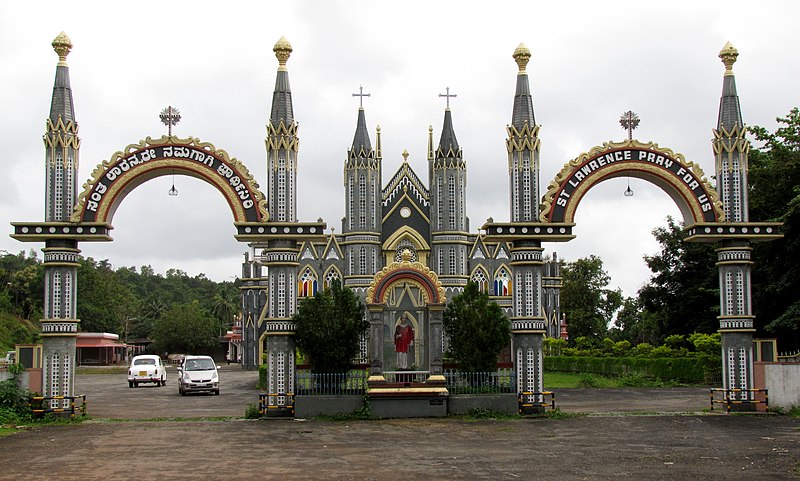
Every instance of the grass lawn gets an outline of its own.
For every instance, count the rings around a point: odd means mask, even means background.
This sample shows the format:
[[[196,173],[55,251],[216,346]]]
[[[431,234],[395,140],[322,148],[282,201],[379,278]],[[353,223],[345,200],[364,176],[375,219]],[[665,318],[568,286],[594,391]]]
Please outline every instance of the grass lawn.
[[[546,390],[564,388],[584,388],[588,387],[599,388],[647,387],[664,387],[677,385],[677,384],[655,380],[647,379],[639,375],[634,374],[618,377],[610,377],[588,373],[578,373],[556,372],[548,371],[544,373],[544,387]]]

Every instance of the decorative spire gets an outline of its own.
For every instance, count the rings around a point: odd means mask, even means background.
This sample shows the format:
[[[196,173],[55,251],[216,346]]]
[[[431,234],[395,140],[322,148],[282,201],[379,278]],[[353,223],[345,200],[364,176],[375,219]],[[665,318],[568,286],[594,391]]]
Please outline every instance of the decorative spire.
[[[514,52],[512,56],[515,60],[518,65],[519,69],[519,74],[526,74],[526,67],[531,57],[531,53],[529,49],[521,42]]]
[[[442,157],[452,157],[459,156],[459,147],[453,126],[451,109],[447,108],[445,111],[444,121],[441,135],[437,152],[437,156]]]
[[[66,59],[67,56],[70,52],[73,46],[71,41],[63,30],[52,42],[52,46],[59,57],[58,66],[67,66]]]
[[[358,111],[357,125],[351,150],[351,156],[367,156],[372,150],[372,148],[367,129],[365,117],[365,112],[362,106]]]
[[[401,155],[402,155],[404,164],[407,164],[407,161],[409,154],[406,148],[404,150]]]
[[[513,56],[519,68],[512,116],[512,124],[517,130],[521,130],[526,123],[530,128],[534,128],[535,122],[534,113],[529,83],[526,67],[530,59],[531,55],[530,51],[525,45],[521,43],[514,52]]]
[[[288,125],[294,123],[292,100],[287,68],[286,63],[293,49],[285,37],[281,37],[275,45],[273,49],[279,62],[279,66],[273,95],[270,121],[276,125],[282,120]]]
[[[72,44],[66,33],[62,32],[53,40],[51,45],[60,58],[57,65],[49,118],[53,124],[57,123],[59,116],[64,122],[75,121],[73,106],[73,101],[70,83],[69,73],[69,69],[66,62],[66,58],[72,48]]]
[[[720,104],[718,122],[718,130],[723,128],[729,132],[737,125],[741,128],[744,124],[742,120],[741,110],[734,75],[732,68],[739,54],[729,41],[719,53],[719,57],[725,65],[726,69],[723,79],[723,89]]]
[[[733,46],[730,42],[727,42],[721,51],[720,50],[719,56],[726,68],[725,75],[733,75],[733,71],[732,69],[733,65],[736,61],[739,54],[737,50]]]
[[[288,40],[283,36],[276,42],[276,43],[273,49],[275,55],[279,62],[279,70],[287,71],[286,64],[293,50]]]

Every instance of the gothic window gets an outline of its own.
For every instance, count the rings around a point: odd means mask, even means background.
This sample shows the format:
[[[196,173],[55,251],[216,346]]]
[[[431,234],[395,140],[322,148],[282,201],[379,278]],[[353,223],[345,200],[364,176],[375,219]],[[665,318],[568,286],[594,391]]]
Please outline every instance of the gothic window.
[[[737,295],[736,302],[736,314],[745,314],[744,297],[744,277],[743,273],[741,269],[736,269],[736,285],[735,290]]]
[[[72,303],[71,305],[71,300],[76,299],[72,292],[72,277],[71,273],[67,272],[63,279],[64,283],[65,302],[64,313],[64,318],[74,318],[75,315]]]
[[[731,272],[728,270],[725,274],[725,288],[726,308],[726,312],[722,315],[729,315],[733,314],[734,297],[733,286],[733,277]]]
[[[450,174],[448,181],[448,205],[449,211],[448,228],[451,230],[455,230],[456,208],[455,180],[454,175]]]
[[[437,210],[436,228],[441,230],[442,226],[443,207],[442,190],[442,180],[440,176],[437,176],[436,182],[437,182],[436,194]]]
[[[456,257],[455,248],[450,247],[449,252],[449,272],[452,276],[457,274],[456,267]]]
[[[525,316],[534,316],[534,300],[533,277],[533,273],[529,271],[525,273],[525,282],[524,280],[525,288]]]
[[[485,272],[482,268],[477,268],[474,272],[472,276],[471,281],[477,284],[480,292],[488,293],[488,278]]]
[[[366,248],[362,246],[359,251],[359,269],[358,267],[359,274],[363,275],[366,274]]]
[[[498,271],[494,279],[494,296],[511,296],[512,293],[511,276],[508,270],[504,266],[498,270]]]
[[[723,201],[724,212],[727,219],[731,219],[730,204],[729,178],[730,174],[729,169],[729,160],[727,156],[723,156],[721,165],[720,178],[721,187],[720,191]]]
[[[402,239],[398,244],[396,249],[395,258],[395,262],[402,262],[402,255],[405,250],[410,251],[411,255],[409,261],[412,262],[416,262],[418,261],[416,248],[412,242],[407,239]]]
[[[514,156],[512,172],[513,178],[511,187],[512,191],[511,193],[512,197],[512,207],[513,211],[512,216],[512,220],[515,221],[519,220],[519,204],[520,200],[519,195],[519,163],[518,156]]]
[[[65,183],[66,191],[65,193],[68,204],[67,207],[72,207],[69,204],[73,203],[75,198],[74,187],[74,173],[75,175],[74,165],[72,157],[68,157],[68,163],[65,174]]]
[[[354,180],[351,175],[349,178],[349,188],[347,194],[349,198],[349,209],[347,222],[350,229],[353,229],[353,219],[355,215],[355,199],[354,184]]]
[[[731,208],[734,222],[742,222],[740,199],[741,194],[740,183],[740,172],[738,159],[735,159],[732,166],[733,167],[732,180],[732,203]]]
[[[298,280],[298,297],[311,297],[315,295],[317,291],[317,277],[311,267],[306,267],[302,272]]]
[[[377,259],[376,250],[373,246],[373,248],[371,248],[371,267],[373,271],[373,272],[377,272],[378,268],[377,263]]]
[[[286,180],[285,157],[281,154],[278,159],[277,180],[278,185],[277,188],[277,213],[278,221],[287,221],[286,212]]]
[[[59,272],[55,272],[53,276],[52,301],[52,318],[60,318],[61,316],[62,283],[62,274]]]
[[[277,299],[277,307],[275,317],[279,317],[282,318],[286,317],[286,280],[284,271],[278,274]]]
[[[466,230],[466,225],[462,223],[462,219],[466,217],[464,202],[465,194],[464,189],[459,189],[458,197],[459,207],[459,215],[458,228],[461,230]],[[461,186],[466,185],[462,178]],[[463,177],[465,174],[463,173],[459,176]]]
[[[359,179],[359,190],[358,194],[359,198],[359,230],[366,230],[366,219],[367,215],[366,208],[366,196],[367,192],[366,185],[366,177],[362,174]]]
[[[523,220],[527,221],[531,220],[531,181],[530,158],[529,154],[525,153],[523,155],[523,168],[522,172],[523,192],[522,196],[523,210]]]
[[[325,276],[324,283],[324,288],[330,288],[333,282],[337,280],[341,280],[340,276],[337,270],[332,267],[328,270]]]
[[[355,267],[355,253],[354,253],[352,248],[348,248],[349,252],[349,273],[350,275],[354,275],[356,274]]]
[[[64,171],[63,159],[61,153],[58,153],[56,158],[55,167],[55,174],[56,172],[55,183],[54,218],[55,221],[59,221],[63,219],[63,193]]]
[[[373,178],[370,184],[370,194],[369,198],[370,214],[370,226],[373,230],[377,225],[377,216],[376,218],[377,211],[375,203],[376,198],[375,193],[376,180]]]
[[[441,248],[437,248],[437,272],[442,272],[443,262],[443,253]]]

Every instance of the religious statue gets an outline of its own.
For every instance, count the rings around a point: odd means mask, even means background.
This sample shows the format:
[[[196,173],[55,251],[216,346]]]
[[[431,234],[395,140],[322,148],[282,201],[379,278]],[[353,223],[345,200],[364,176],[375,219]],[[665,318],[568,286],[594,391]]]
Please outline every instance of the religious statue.
[[[409,322],[407,317],[404,313],[400,321],[395,330],[394,339],[396,354],[396,363],[398,369],[409,369],[408,352],[413,345],[415,336],[413,328]]]

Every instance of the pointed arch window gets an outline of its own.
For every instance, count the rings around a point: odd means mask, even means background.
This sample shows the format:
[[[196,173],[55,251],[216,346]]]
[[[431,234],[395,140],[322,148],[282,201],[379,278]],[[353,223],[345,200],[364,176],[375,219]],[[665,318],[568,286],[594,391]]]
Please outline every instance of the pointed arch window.
[[[287,221],[286,210],[286,163],[284,155],[279,155],[278,159],[277,180],[277,213],[278,221]]]
[[[441,229],[443,225],[442,221],[443,213],[442,183],[442,178],[438,175],[436,181],[437,182],[436,195],[437,210],[436,227],[437,229]]]
[[[366,249],[365,247],[361,247],[359,251],[359,274],[363,275],[366,274]]]
[[[523,165],[522,174],[523,192],[522,196],[523,210],[523,221],[531,221],[531,180],[530,157],[529,153],[525,152],[523,155]]]
[[[359,198],[359,213],[358,211],[359,219],[359,229],[363,230],[366,229],[367,207],[366,197],[367,193],[366,182],[366,177],[362,174],[359,178],[359,190],[358,194]]]
[[[497,272],[494,279],[494,296],[511,296],[512,292],[512,279],[510,273],[507,268],[501,267]]]
[[[485,271],[481,268],[479,268],[474,271],[470,281],[478,285],[479,292],[488,293],[488,277]]]
[[[298,280],[298,297],[313,297],[317,292],[318,283],[317,282],[317,277],[311,267],[306,267],[302,272]]]
[[[326,274],[324,280],[324,288],[330,288],[335,280],[342,281],[338,271],[335,268],[331,267]]]
[[[448,181],[448,205],[449,211],[448,228],[451,230],[455,230],[456,212],[456,200],[455,177],[453,174],[450,174]]]
[[[354,184],[354,180],[351,175],[348,180],[348,186],[349,188],[347,193],[348,197],[349,205],[349,210],[347,214],[347,221],[349,229],[353,229],[353,221],[355,214],[355,199]]]

